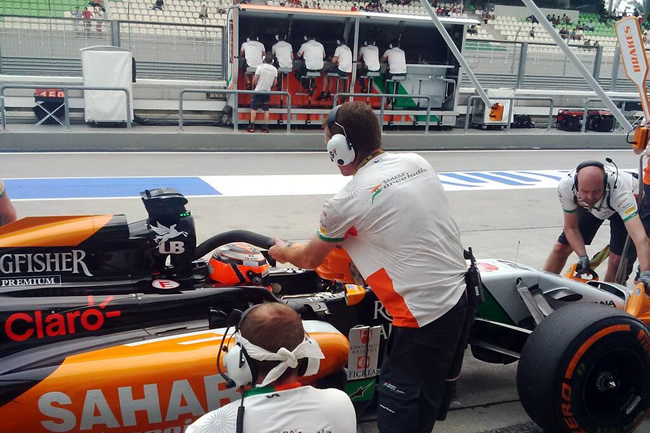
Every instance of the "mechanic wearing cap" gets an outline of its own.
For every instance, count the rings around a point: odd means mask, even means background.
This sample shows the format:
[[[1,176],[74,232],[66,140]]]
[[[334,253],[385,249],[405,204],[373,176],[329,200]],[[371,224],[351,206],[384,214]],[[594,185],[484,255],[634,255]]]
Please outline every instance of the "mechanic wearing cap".
[[[325,72],[327,72],[323,78],[323,91],[316,100],[329,99],[332,97],[331,92],[335,87],[334,85],[336,80],[332,80],[330,85],[328,73],[337,73],[340,78],[347,78],[352,71],[352,53],[350,49],[343,40],[337,40],[337,47],[331,61],[334,65]]]
[[[247,354],[247,360],[253,364],[250,372],[256,371],[253,381],[254,387],[244,392],[243,401],[236,401],[204,415],[186,429],[186,433],[236,432],[237,411],[240,406],[244,405],[243,433],[296,431],[311,432],[356,433],[356,416],[353,405],[346,393],[336,389],[317,389],[310,386],[303,386],[298,382],[300,363],[306,362],[306,358],[322,359],[323,355],[319,347],[313,340],[307,339],[300,317],[292,308],[280,303],[267,303],[255,306],[244,313],[239,330],[235,335],[235,342],[243,347]],[[229,362],[224,358],[228,376],[237,377],[236,373],[228,368]]]
[[[607,270],[604,281],[614,282],[628,232],[638,253],[641,270],[641,278],[647,283],[650,279],[650,245],[639,216],[634,195],[638,193],[638,181],[629,173],[622,171],[614,171],[597,161],[584,161],[558,183],[558,196],[563,210],[564,220],[564,230],[558,239],[544,266],[544,270],[560,274],[572,250],[580,257],[576,271],[581,274],[590,272],[590,261],[585,246],[590,244],[602,223],[607,218],[610,222],[610,253]],[[635,260],[632,252],[631,261]]]
[[[255,35],[251,35],[241,46],[241,56],[245,57],[245,71],[249,68],[256,68],[263,63],[263,59],[266,53],[265,47]],[[250,74],[245,74],[246,89],[252,89],[251,81],[252,81]]]
[[[16,220],[16,213],[15,209],[8,196],[5,187],[4,183],[0,178],[0,226],[8,224]]]
[[[303,59],[303,64],[300,70],[296,71],[296,77],[303,87],[305,91],[312,95],[313,95],[316,89],[316,85],[315,80],[303,80],[302,78],[306,76],[307,72],[322,72],[324,66],[325,50],[323,45],[319,42],[315,40],[315,36],[311,35],[306,37],[306,42],[302,44],[297,55]],[[308,88],[304,87],[306,83],[310,86]]]
[[[351,102],[335,107],[329,114],[324,132],[330,158],[344,176],[353,176],[351,181],[338,193],[324,203],[318,233],[305,245],[287,245],[279,239],[268,252],[279,262],[289,262],[304,268],[316,268],[336,245],[344,248],[366,281],[392,316],[393,326],[389,339],[378,388],[378,426],[381,433],[431,432],[442,405],[445,383],[459,342],[467,308],[464,277],[468,268],[464,258],[458,227],[453,219],[441,183],[431,165],[419,155],[411,153],[384,153],[381,148],[381,132],[377,117],[370,106],[359,102]]]

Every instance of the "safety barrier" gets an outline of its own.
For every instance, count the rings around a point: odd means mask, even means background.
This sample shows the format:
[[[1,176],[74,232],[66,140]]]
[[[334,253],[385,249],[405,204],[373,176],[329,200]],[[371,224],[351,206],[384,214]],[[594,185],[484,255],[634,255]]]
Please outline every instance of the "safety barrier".
[[[341,97],[377,98],[381,98],[381,105],[379,119],[381,131],[383,132],[384,122],[384,115],[386,114],[385,105],[385,98],[398,98],[421,99],[427,100],[425,128],[425,134],[429,133],[430,117],[431,112],[430,105],[431,97],[428,95],[412,95],[376,93],[371,94],[363,93],[338,93],[333,96],[334,106],[338,105],[338,98]],[[422,115],[420,114],[413,114],[414,110],[388,110],[390,115]],[[421,113],[418,109],[417,113]]]
[[[62,123],[57,117],[53,115],[60,107],[56,109],[43,119],[36,124],[39,125],[47,118],[52,117],[63,127],[68,131],[70,130],[69,100],[68,91],[73,90],[110,91],[120,91],[125,92],[126,98],[126,117],[127,129],[131,131],[132,121],[132,117],[130,92],[127,88],[119,87],[104,87],[94,86],[76,85],[72,86],[68,85],[48,85],[48,88],[55,88],[64,92],[64,96],[63,107],[64,111],[65,123]],[[5,99],[4,93],[6,89],[37,89],[45,87],[42,84],[38,85],[31,85],[4,85],[0,86],[0,103],[1,131],[6,133],[6,122]]]
[[[598,101],[602,101],[602,99],[596,97],[594,98],[590,98],[586,100],[584,108],[581,128],[581,132],[584,133],[586,132],[586,122],[587,124],[588,111],[590,103]],[[629,98],[622,97],[617,98],[610,98],[614,102],[634,102],[639,103],[639,97],[627,97]],[[616,122],[616,119],[613,120]]]
[[[291,95],[285,91],[265,91],[243,90],[219,89],[181,89],[179,93],[179,131],[184,131],[183,120],[183,109],[184,93],[218,93],[239,95],[240,94],[280,95],[283,95],[287,97],[286,111],[287,113],[287,133],[290,133],[291,119]],[[239,121],[238,117],[239,111],[239,104],[235,103],[233,109],[233,119],[234,131],[238,132]]]
[[[514,113],[514,101],[521,100],[531,100],[546,101],[550,102],[546,130],[549,133],[552,125],[553,109],[554,109],[553,98],[549,97],[499,97],[493,99],[504,100],[508,100],[508,116],[506,128],[508,132],[510,131]],[[481,99],[479,96],[472,96],[468,98],[466,115],[465,117],[464,132],[467,133],[468,129],[472,106],[474,101]],[[488,106],[485,110],[489,110]]]

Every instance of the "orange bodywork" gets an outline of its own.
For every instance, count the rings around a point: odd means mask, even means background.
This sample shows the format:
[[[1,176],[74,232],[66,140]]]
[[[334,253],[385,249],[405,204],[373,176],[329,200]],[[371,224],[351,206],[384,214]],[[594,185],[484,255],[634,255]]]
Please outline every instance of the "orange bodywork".
[[[650,296],[646,293],[643,284],[639,283],[634,288],[626,304],[625,311],[641,320],[646,325],[650,326]]]
[[[0,248],[23,247],[71,247],[76,246],[89,238],[113,219],[114,215],[101,215],[99,216],[60,216],[26,217],[0,228]]]
[[[0,408],[1,425],[0,432],[67,432],[72,431],[103,432],[184,431],[184,427],[209,410],[213,410],[240,397],[235,390],[227,388],[216,367],[217,353],[224,331],[220,329],[162,338],[102,349],[68,357],[52,374],[12,401]],[[328,374],[338,371],[346,364],[349,348],[348,340],[339,332],[311,332],[310,336],[316,340],[325,354],[318,375],[304,378],[305,383],[310,383]]]

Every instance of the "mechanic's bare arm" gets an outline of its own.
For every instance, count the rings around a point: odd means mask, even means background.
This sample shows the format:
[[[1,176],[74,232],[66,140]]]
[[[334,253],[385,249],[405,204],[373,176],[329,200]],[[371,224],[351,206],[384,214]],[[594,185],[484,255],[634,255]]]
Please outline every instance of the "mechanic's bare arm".
[[[578,222],[577,211],[570,213],[564,212],[564,232],[569,244],[573,250],[579,257],[586,254],[586,249],[585,245],[584,240],[580,232]]]
[[[3,194],[5,195],[0,196],[0,226],[16,221],[16,211],[7,194]]]
[[[337,243],[324,241],[316,235],[305,245],[298,245],[288,246],[283,240],[275,239],[275,244],[269,250],[270,255],[280,263],[288,262],[298,267],[309,269],[314,269],[320,265],[331,250],[336,247]]]
[[[274,80],[272,87],[272,89],[275,88],[277,88],[277,76]]]
[[[259,75],[255,74],[253,78],[252,85],[254,88],[257,84],[259,79]]]
[[[639,217],[635,216],[624,223],[629,235],[633,241],[636,248],[639,260],[641,271],[650,270],[650,240],[647,238],[645,230]]]

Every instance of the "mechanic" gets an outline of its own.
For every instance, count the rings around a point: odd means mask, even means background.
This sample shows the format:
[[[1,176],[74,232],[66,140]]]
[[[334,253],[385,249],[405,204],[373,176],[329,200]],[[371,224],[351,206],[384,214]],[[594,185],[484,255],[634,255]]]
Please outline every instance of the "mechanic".
[[[311,95],[313,95],[316,89],[316,79],[303,79],[308,72],[322,72],[324,65],[324,60],[326,55],[324,47],[321,43],[316,40],[314,35],[310,35],[306,37],[306,42],[302,44],[297,55],[303,59],[303,65],[295,74],[297,80],[301,83],[303,90]]]
[[[235,338],[236,345],[246,356],[242,368],[236,358],[233,365],[224,357],[228,381],[239,377],[237,370],[248,370],[256,386],[244,392],[242,401],[235,401],[202,416],[187,429],[186,433],[236,432],[238,407],[244,406],[243,432],[280,432],[289,431],[347,433],[356,433],[356,416],[353,405],[346,393],[336,389],[317,389],[310,386],[301,386],[298,380],[300,366],[310,358],[318,359],[324,357],[319,347],[313,340],[307,338],[299,316],[292,308],[280,303],[265,303],[252,307],[241,315]]]
[[[270,54],[265,54],[264,59],[264,63],[257,67],[253,80],[254,91],[270,91],[277,86],[277,80],[278,72],[273,63],[273,56]],[[261,130],[264,134],[269,132],[268,124],[270,115],[269,108],[270,95],[254,94],[251,99],[251,103],[250,122],[247,128],[247,132],[255,132],[255,125],[257,110],[261,107],[264,113],[264,123]]]
[[[240,56],[245,58],[244,72],[245,71],[250,68],[256,68],[262,64],[266,51],[264,44],[260,42],[258,37],[255,35],[251,35],[241,46],[241,51]],[[252,81],[251,74],[245,74],[244,77],[245,77],[246,89],[251,90],[252,88]]]
[[[558,183],[558,194],[564,214],[564,230],[558,239],[544,266],[544,270],[560,274],[572,250],[578,255],[579,259],[576,271],[582,274],[591,272],[589,257],[585,246],[590,244],[605,218],[610,221],[610,253],[607,270],[604,280],[608,282],[614,282],[628,232],[634,243],[639,259],[643,279],[650,282],[650,270],[650,245],[639,216],[634,194],[638,192],[638,182],[630,173],[614,171],[597,161],[584,161]],[[634,260],[634,253],[628,259]]]
[[[336,80],[329,80],[328,73],[336,73],[339,77],[347,79],[348,75],[352,72],[352,53],[350,49],[343,40],[337,40],[337,47],[331,61],[333,65],[326,72],[323,78],[323,91],[316,100],[330,99],[332,98],[331,91],[335,89],[335,84]]]
[[[643,171],[643,192],[642,201],[640,207],[640,218],[647,234],[650,234],[650,160],[648,160],[647,164]],[[649,285],[647,282],[650,278],[650,272],[644,272],[642,269],[638,281],[644,282],[647,291]],[[640,154],[644,152],[648,155],[647,142],[645,147],[635,147],[633,151],[637,154]],[[648,125],[644,119],[641,124],[647,127]]]
[[[361,86],[361,93],[366,93],[372,85],[372,81],[369,77],[366,84],[361,77],[366,75],[369,72],[376,72],[380,70],[379,54],[379,50],[374,40],[370,41],[366,40],[361,48],[359,48],[358,61],[363,64],[359,67],[358,72],[359,82]]]
[[[16,213],[15,209],[8,196],[5,187],[4,183],[0,178],[0,226],[8,224],[16,220]]]
[[[440,181],[429,163],[416,153],[385,153],[381,148],[381,132],[377,117],[370,106],[360,102],[350,102],[336,107],[329,113],[324,129],[325,140],[330,157],[344,176],[353,176],[351,181],[323,206],[319,230],[306,245],[289,245],[277,239],[268,253],[279,262],[289,262],[299,267],[315,269],[333,248],[339,246],[345,249],[364,278],[394,319],[382,367],[378,392],[378,425],[380,433],[431,432],[442,405],[445,384],[460,337],[467,310],[464,276],[468,268],[464,258],[458,227],[453,219]]]
[[[380,62],[389,62],[385,76],[385,80],[391,80],[395,76],[405,76],[407,72],[405,53],[400,47],[399,42],[389,43],[389,49],[385,51]],[[397,93],[394,89],[388,90],[387,88],[387,93]],[[398,85],[393,82],[393,86]]]

